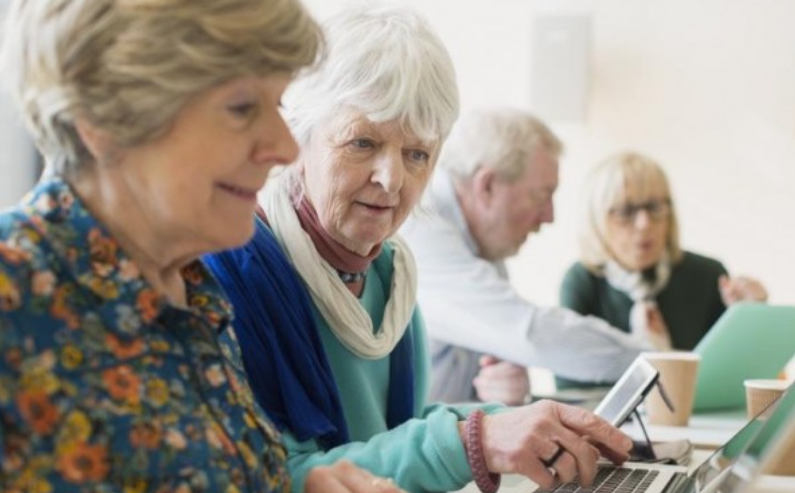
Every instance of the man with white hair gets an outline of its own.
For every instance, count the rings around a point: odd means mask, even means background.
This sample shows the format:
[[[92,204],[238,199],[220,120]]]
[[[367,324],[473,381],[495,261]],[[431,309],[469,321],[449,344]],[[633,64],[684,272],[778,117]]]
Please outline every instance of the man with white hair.
[[[401,231],[416,257],[419,275],[419,298],[431,340],[433,374],[430,400],[453,402],[494,399],[511,405],[521,404],[529,390],[526,366],[547,367],[558,375],[574,380],[607,383],[616,381],[640,351],[647,348],[644,343],[594,317],[584,317],[560,307],[540,307],[521,297],[510,283],[503,260],[516,254],[530,235],[554,220],[553,197],[558,185],[558,161],[563,144],[541,121],[526,113],[514,110],[477,111],[461,117],[454,127],[440,155],[434,177],[424,196],[423,210],[413,215]]]

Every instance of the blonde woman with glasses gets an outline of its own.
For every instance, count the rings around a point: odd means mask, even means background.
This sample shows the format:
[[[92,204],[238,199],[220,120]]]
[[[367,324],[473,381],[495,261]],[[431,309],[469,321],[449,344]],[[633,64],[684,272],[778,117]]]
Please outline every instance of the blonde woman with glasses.
[[[604,319],[614,326],[647,339],[658,349],[692,349],[730,304],[745,301],[767,301],[766,289],[756,280],[744,277],[729,278],[726,268],[717,260],[681,249],[676,211],[667,177],[661,167],[649,157],[637,153],[627,152],[612,156],[597,166],[586,180],[584,195],[585,204],[580,259],[566,274],[561,289],[561,304],[584,315],[593,315]]]

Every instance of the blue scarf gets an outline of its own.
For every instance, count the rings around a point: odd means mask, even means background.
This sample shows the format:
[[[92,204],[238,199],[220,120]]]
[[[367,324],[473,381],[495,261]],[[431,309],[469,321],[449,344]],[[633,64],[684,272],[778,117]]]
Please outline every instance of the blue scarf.
[[[238,249],[205,256],[204,260],[225,290],[235,310],[234,327],[240,346],[249,384],[258,402],[280,430],[288,429],[299,441],[314,439],[326,450],[350,441],[339,393],[313,317],[310,296],[301,279],[283,252],[271,230],[258,217],[254,238],[246,245]],[[414,389],[412,333],[409,329],[390,355],[390,377],[387,412],[387,426],[391,429],[412,418],[414,410]]]

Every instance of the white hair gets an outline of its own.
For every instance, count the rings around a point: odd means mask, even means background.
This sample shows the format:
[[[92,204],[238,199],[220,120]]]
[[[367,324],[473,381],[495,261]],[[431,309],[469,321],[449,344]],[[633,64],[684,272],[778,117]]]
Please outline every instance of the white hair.
[[[426,20],[417,13],[403,7],[371,2],[355,3],[324,23],[328,52],[325,60],[319,67],[300,78],[289,88],[284,98],[287,118],[292,131],[300,145],[305,146],[315,130],[345,109],[355,109],[375,123],[399,120],[404,130],[426,141],[444,141],[458,115],[459,97],[454,68],[447,50]]]
[[[508,108],[477,110],[466,113],[457,121],[440,155],[439,166],[447,170],[456,181],[470,179],[480,167],[494,170],[500,178],[510,181],[520,176],[538,148],[542,148],[557,158],[563,153],[563,145],[556,135],[541,121],[529,113]]]

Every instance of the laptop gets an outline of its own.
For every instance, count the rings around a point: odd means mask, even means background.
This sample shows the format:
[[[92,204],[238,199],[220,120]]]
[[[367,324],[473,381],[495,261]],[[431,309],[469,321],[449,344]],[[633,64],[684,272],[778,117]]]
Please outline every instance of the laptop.
[[[745,406],[745,392],[743,384],[744,379],[762,379],[775,378],[784,367],[795,355],[795,306],[779,306],[756,303],[740,303],[731,306],[714,325],[693,351],[701,355],[696,385],[694,408],[696,412],[708,410],[738,408]]]
[[[642,463],[626,463],[622,466],[602,465],[592,486],[586,490],[573,483],[563,484],[551,490],[543,490],[526,478],[519,476],[506,476],[498,493],[614,493],[740,493],[741,489],[727,490],[723,487],[731,479],[735,463],[748,455],[745,449],[758,450],[757,456],[765,457],[772,453],[771,446],[778,446],[778,440],[769,440],[771,436],[783,435],[783,430],[795,435],[795,387],[790,387],[782,397],[770,417],[766,419],[764,412],[748,422],[744,427],[689,475],[686,467],[673,465]],[[745,486],[759,468],[759,463],[743,459],[747,463],[745,476],[739,478]]]
[[[759,432],[752,440],[750,444],[742,450],[734,465],[725,473],[726,477],[715,492],[724,493],[739,493],[746,490],[755,478],[761,473],[776,472],[774,468],[791,467],[794,459],[791,454],[795,447],[795,386],[791,386],[775,405],[777,406]]]

